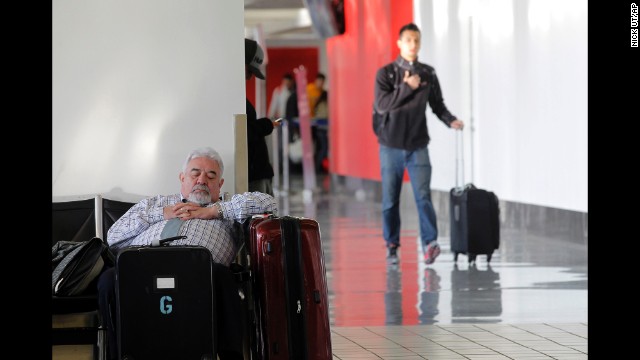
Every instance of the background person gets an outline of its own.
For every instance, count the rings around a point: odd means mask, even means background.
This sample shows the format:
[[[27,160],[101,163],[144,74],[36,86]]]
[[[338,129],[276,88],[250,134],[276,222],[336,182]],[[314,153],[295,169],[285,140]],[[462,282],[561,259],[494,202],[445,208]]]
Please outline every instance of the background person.
[[[309,105],[310,115],[311,119],[315,117],[315,107],[317,102],[321,95],[324,90],[325,76],[322,72],[318,72],[313,82],[307,84],[307,88],[306,88]]]
[[[435,210],[430,197],[431,166],[428,149],[429,139],[426,117],[426,108],[428,103],[436,116],[446,125],[454,129],[463,129],[463,122],[450,113],[445,105],[437,76],[433,67],[418,61],[421,36],[419,28],[411,22],[400,29],[397,45],[401,54],[391,63],[379,69],[376,74],[374,93],[374,109],[385,117],[381,126],[375,129],[379,144],[382,185],[382,211],[384,240],[388,249],[387,258],[389,263],[394,264],[398,262],[397,250],[400,245],[400,228],[401,224],[399,202],[405,167],[408,171],[419,216],[420,234],[425,264],[432,264],[440,253]]]
[[[268,194],[273,195],[272,179],[274,175],[274,171],[269,158],[269,154],[266,142],[265,137],[271,134],[275,126],[280,126],[278,123],[266,117],[258,118],[254,107],[247,97],[246,102],[247,124],[248,156],[248,169],[249,191],[257,191]],[[257,78],[264,80],[266,78],[259,68],[263,61],[264,57],[264,52],[260,46],[256,41],[245,38],[245,77],[248,82],[254,74]]]
[[[324,89],[316,102],[314,110],[315,116],[313,123],[314,136],[316,144],[314,155],[315,168],[317,173],[321,173],[326,172],[322,162],[328,157],[328,122],[329,118],[328,97],[328,92]]]
[[[289,97],[293,88],[294,81],[292,73],[285,73],[282,78],[282,83],[273,90],[271,99],[268,111],[268,117],[275,120],[275,119],[282,118],[286,117],[286,104]]]

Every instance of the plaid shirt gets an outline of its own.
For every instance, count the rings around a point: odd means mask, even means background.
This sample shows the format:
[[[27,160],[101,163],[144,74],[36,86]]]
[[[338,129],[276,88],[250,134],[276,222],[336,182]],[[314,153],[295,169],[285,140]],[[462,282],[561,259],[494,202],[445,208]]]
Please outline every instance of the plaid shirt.
[[[202,246],[210,250],[214,262],[223,264],[227,266],[232,262],[237,252],[234,239],[235,235],[233,225],[235,220],[243,220],[253,215],[270,212],[277,216],[277,204],[275,199],[267,194],[256,192],[246,192],[242,194],[235,194],[229,202],[220,202],[224,218],[207,220],[197,219],[186,220],[180,228],[178,235],[186,235],[188,239],[180,239],[170,242],[171,246],[179,245]],[[183,197],[179,194],[167,195],[169,196],[160,195],[142,200],[130,209],[109,228],[107,236],[107,241],[111,248],[116,250],[131,246],[137,246],[150,245],[152,241],[160,238],[163,229],[168,220],[164,219],[163,208],[180,203]],[[213,202],[205,206],[211,208]]]

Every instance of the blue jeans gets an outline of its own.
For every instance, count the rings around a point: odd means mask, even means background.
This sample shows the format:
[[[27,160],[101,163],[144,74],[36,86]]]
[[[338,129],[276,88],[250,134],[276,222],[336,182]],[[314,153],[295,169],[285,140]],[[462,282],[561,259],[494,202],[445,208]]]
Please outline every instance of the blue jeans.
[[[400,230],[401,224],[399,203],[401,189],[403,181],[404,169],[407,168],[409,175],[419,216],[420,234],[423,246],[437,239],[437,228],[436,217],[430,195],[431,165],[427,145],[423,148],[411,151],[388,147],[380,144],[379,154],[380,158],[382,185],[382,200],[383,234],[387,247],[391,245],[400,246]]]

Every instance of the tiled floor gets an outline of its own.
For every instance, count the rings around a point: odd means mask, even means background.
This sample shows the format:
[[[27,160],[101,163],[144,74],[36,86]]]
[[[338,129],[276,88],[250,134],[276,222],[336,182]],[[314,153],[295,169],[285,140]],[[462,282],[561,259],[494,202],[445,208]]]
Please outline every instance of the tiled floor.
[[[293,191],[287,196],[279,196],[280,208],[290,214],[315,218],[320,222],[330,295],[330,315],[334,359],[586,359],[588,355],[587,283],[587,246],[551,238],[541,238],[510,229],[501,229],[501,245],[488,265],[485,256],[478,256],[477,265],[468,266],[466,255],[460,255],[456,264],[449,249],[448,233],[438,239],[443,251],[434,264],[427,266],[421,261],[417,217],[410,187],[405,185],[401,199],[402,232],[401,236],[400,263],[396,266],[387,266],[382,232],[380,204],[344,191],[336,191],[329,177],[319,177],[320,190],[306,204],[300,191]],[[301,180],[293,177],[291,188],[301,188]]]
[[[287,196],[279,196],[281,213],[314,218],[320,223],[329,287],[330,318],[334,359],[527,359],[588,359],[587,246],[551,238],[538,237],[510,229],[501,228],[501,245],[488,265],[484,256],[478,256],[477,266],[468,266],[466,255],[460,255],[456,264],[450,251],[448,235],[443,233],[439,239],[443,252],[434,264],[427,266],[420,261],[417,217],[409,186],[405,186],[401,200],[402,225],[400,262],[397,266],[387,267],[385,259],[386,253],[381,234],[381,215],[380,204],[344,191],[332,191],[331,177],[319,177],[320,189],[305,201],[301,191],[293,191]],[[55,359],[85,359],[91,356],[80,347],[57,347],[54,351]],[[292,176],[291,189],[302,188],[302,178]]]
[[[332,327],[332,343],[334,359],[439,359],[443,360],[466,359],[587,359],[587,323],[535,323],[531,324],[472,324],[373,326],[353,327]]]

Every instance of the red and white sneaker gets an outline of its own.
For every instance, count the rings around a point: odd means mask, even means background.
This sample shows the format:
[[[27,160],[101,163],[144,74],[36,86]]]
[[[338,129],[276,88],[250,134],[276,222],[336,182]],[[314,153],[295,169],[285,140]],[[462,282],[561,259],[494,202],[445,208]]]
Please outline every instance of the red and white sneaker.
[[[426,264],[432,264],[440,253],[440,247],[436,241],[432,241],[427,245],[426,250],[424,253],[424,259]]]

